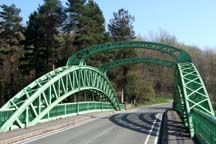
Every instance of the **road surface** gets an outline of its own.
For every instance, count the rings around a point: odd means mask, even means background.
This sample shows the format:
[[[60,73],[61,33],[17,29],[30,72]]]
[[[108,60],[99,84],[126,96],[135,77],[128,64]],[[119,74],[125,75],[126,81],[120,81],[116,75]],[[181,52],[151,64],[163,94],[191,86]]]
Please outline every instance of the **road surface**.
[[[23,141],[17,143],[28,144],[156,144],[158,139],[160,125],[163,113],[166,109],[171,107],[171,104],[161,104],[157,105],[145,107],[141,107],[135,110],[128,112],[124,112],[112,115],[108,117],[104,117],[82,124],[78,126],[64,129],[58,132],[46,135],[35,137],[29,140]]]

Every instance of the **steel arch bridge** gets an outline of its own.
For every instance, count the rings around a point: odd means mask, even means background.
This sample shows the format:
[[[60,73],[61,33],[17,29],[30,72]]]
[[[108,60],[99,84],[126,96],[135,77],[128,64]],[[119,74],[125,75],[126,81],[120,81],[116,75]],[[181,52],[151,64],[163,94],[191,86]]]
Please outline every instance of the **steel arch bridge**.
[[[190,132],[191,137],[195,136],[202,142],[216,143],[216,119],[209,96],[199,73],[192,61],[188,53],[183,50],[170,46],[158,43],[138,41],[121,41],[123,42],[108,43],[84,49],[72,55],[68,60],[66,66],[58,68],[42,76],[31,83],[13,97],[0,108],[0,131],[4,132],[18,128],[23,128],[35,125],[40,122],[60,117],[64,117],[82,112],[88,112],[96,110],[103,110],[112,109],[119,110],[124,109],[124,105],[120,104],[113,88],[106,74],[109,70],[121,65],[131,63],[141,63],[145,62],[158,64],[173,69],[175,78],[174,79],[174,100],[173,107],[180,115]],[[85,64],[85,60],[98,53],[114,49],[120,49],[137,48],[148,49],[160,52],[170,56],[173,60],[166,60],[155,58],[131,58],[121,59],[107,63],[105,63],[98,67],[93,67]],[[88,97],[88,100],[83,102],[78,102],[76,99],[76,94],[82,92],[84,93],[83,97]],[[74,97],[74,103],[64,103],[64,100],[69,97]]]

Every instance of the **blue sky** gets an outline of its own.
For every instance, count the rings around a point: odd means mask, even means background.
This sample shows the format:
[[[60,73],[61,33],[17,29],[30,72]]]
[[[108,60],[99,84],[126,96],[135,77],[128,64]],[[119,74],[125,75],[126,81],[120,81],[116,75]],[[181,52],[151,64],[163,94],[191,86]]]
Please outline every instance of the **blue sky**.
[[[203,49],[203,48],[208,47],[216,49],[216,1],[214,0],[95,0],[99,5],[103,12],[107,24],[112,17],[115,10],[115,13],[118,9],[123,8],[127,9],[131,15],[135,16],[134,28],[136,33],[143,36],[148,37],[150,33],[158,33],[160,29],[161,29],[173,35],[175,35],[178,41],[183,42],[190,45],[194,45],[198,46]],[[18,8],[22,9],[21,15],[24,19],[24,23],[28,20],[28,16],[29,16],[31,12],[37,9],[38,5],[43,3],[43,0],[0,0],[0,4],[4,3],[7,4],[15,3]],[[62,0],[62,2],[66,2],[66,0]]]

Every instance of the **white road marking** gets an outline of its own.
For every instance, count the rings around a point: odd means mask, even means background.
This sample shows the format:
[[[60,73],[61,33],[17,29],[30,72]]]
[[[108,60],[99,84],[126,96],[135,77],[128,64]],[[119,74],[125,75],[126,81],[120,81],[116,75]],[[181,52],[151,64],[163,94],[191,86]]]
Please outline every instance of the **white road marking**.
[[[161,125],[161,121],[158,126],[158,127],[155,140],[154,144],[157,144],[159,136]],[[159,120],[162,120],[162,116],[161,119]],[[161,117],[161,114],[160,115]]]
[[[161,114],[162,113],[158,113],[155,120],[154,121],[152,127],[151,125],[151,129],[148,134],[146,140],[145,138],[144,144],[147,144],[151,135],[151,134],[156,122]],[[158,133],[159,129],[158,129],[154,143],[155,144],[157,143],[159,132]],[[160,124],[159,127],[160,129]]]

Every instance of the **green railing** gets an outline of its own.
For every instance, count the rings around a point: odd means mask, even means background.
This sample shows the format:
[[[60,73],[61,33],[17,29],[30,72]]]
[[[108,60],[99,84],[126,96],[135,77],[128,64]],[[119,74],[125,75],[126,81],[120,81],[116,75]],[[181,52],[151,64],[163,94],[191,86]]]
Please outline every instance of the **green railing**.
[[[113,110],[113,108],[112,104],[105,102],[91,101],[87,101],[89,102],[70,103],[66,103],[57,105],[42,118],[42,121],[50,119],[53,119],[63,117],[61,118],[66,117],[72,115],[74,115],[85,112],[87,113],[89,112],[98,111]],[[0,111],[0,128],[4,123],[4,122],[8,120],[8,118],[12,115],[15,110],[16,109],[7,109],[9,110]],[[28,111],[28,119],[31,120],[34,118],[34,114],[33,111],[29,110]],[[20,120],[23,124],[24,123],[26,122],[26,117],[24,113],[23,115],[20,116]],[[122,110],[126,109],[124,104],[120,104],[121,111]],[[46,107],[42,106],[40,108],[42,110]],[[38,108],[34,108],[37,110],[40,109]]]
[[[197,109],[193,109],[192,114],[194,127],[195,133],[196,138],[198,139],[200,143],[211,144],[216,144],[216,117],[212,116],[201,111]]]
[[[113,108],[112,104],[104,102],[99,102],[93,101],[95,102],[90,101],[89,102],[85,102],[73,103],[60,104],[56,106],[50,111],[49,110],[48,114],[43,117],[42,120],[45,120],[51,118],[65,117],[69,116],[73,114],[76,114],[86,112],[98,111],[109,110],[113,110]],[[121,104],[121,109],[125,109],[123,104],[122,106]]]

